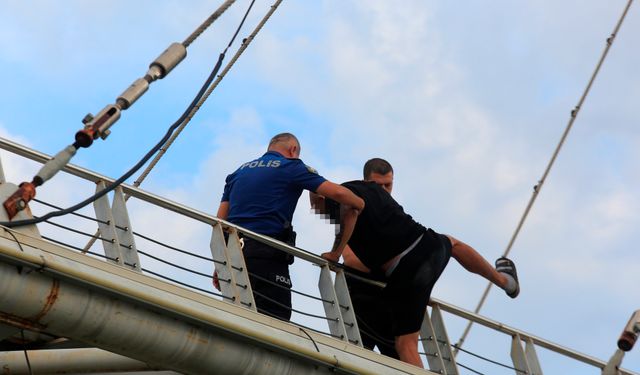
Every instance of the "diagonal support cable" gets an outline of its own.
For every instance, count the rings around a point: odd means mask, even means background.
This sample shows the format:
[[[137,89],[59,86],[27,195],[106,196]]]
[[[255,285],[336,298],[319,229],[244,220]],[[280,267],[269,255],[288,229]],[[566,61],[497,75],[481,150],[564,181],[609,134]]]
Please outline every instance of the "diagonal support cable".
[[[569,133],[586,98],[603,64],[625,18],[634,0],[629,0],[622,13],[611,35],[607,38],[605,47],[594,71],[577,105],[571,111],[570,118],[562,136],[546,168],[542,177],[534,187],[534,191],[518,224],[508,244],[503,256],[508,256],[517,237],[554,163]],[[462,346],[472,326],[473,322],[469,321],[460,339],[455,345],[456,349],[453,354],[457,354],[458,348]],[[490,291],[493,284],[489,282],[474,312],[479,313]]]
[[[185,120],[175,131],[172,135],[158,152],[154,158],[136,180],[133,184],[134,187],[139,187],[176,139],[181,133],[211,94],[217,87],[221,81],[227,74],[242,54],[248,47],[282,2],[284,0],[277,0],[270,8],[270,9],[253,31],[248,37],[243,40],[241,45],[238,50],[206,92],[200,100],[194,107]],[[95,239],[91,239],[84,247],[85,251],[91,248],[95,242]],[[129,195],[126,195],[125,200],[129,200]],[[99,236],[99,229],[95,234]],[[230,43],[227,49],[232,44]]]

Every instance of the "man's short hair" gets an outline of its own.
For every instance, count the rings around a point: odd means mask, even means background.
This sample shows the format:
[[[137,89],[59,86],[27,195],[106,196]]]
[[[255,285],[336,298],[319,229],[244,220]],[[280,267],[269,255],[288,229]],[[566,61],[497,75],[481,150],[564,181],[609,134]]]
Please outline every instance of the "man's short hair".
[[[368,179],[372,173],[377,173],[381,175],[385,175],[393,171],[391,164],[385,160],[380,158],[372,158],[365,163],[363,170],[363,178]]]
[[[280,133],[272,137],[269,143],[268,148],[269,149],[274,145],[277,143],[290,141],[291,139],[295,140],[298,146],[299,149],[300,147],[300,143],[295,135],[291,134],[293,133],[283,132],[285,133]]]

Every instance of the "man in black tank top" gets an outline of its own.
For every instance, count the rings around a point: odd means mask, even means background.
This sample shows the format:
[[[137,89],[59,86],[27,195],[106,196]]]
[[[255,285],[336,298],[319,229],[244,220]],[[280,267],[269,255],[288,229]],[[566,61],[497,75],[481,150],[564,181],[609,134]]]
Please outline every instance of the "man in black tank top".
[[[358,276],[379,281],[386,282],[385,274],[378,270],[372,271],[364,265],[347,245],[342,253],[343,263],[346,268],[345,277],[353,308],[356,313],[356,318],[362,342],[363,347],[373,350],[376,346],[381,354],[394,358],[399,359],[394,343],[395,339],[392,329],[392,313],[390,304],[384,294],[383,287],[362,280]],[[390,194],[392,193],[394,176],[393,168],[389,162],[380,158],[371,158],[363,165],[363,177],[365,181],[372,181],[379,185]]]
[[[337,263],[347,244],[364,265],[371,270],[379,270],[385,273],[388,282],[383,292],[392,309],[392,330],[395,337],[395,347],[401,360],[423,368],[417,346],[420,328],[433,287],[452,256],[466,269],[483,277],[505,290],[510,297],[515,298],[520,291],[515,266],[512,261],[503,257],[498,259],[494,268],[473,248],[450,236],[440,234],[419,224],[381,187],[374,182],[360,181],[352,181],[341,184],[365,201],[365,208],[360,212],[340,206],[337,202],[311,194],[312,203],[317,210],[328,215],[339,224],[340,229],[336,237],[332,251],[321,254],[324,258]]]

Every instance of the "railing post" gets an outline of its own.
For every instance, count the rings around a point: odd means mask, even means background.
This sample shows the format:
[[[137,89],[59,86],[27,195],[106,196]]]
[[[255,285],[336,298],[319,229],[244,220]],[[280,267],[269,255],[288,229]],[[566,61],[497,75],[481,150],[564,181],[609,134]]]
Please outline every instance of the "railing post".
[[[227,258],[233,282],[233,286],[237,289],[237,293],[239,297],[236,301],[236,303],[257,312],[257,310],[255,302],[243,253],[237,230],[234,228],[230,228],[228,232],[227,251]]]
[[[523,372],[528,375],[531,375],[532,373],[525,351],[522,346],[522,342],[519,334],[512,335],[511,356],[515,369],[515,373],[518,375],[522,375]]]
[[[435,331],[429,315],[428,309],[427,308],[420,331],[420,339],[424,351],[426,355],[428,365],[430,370],[437,373],[445,374],[445,366],[436,337]]]
[[[625,354],[622,350],[616,348],[616,350],[604,368],[603,367],[602,375],[620,375],[621,373],[619,370],[620,367]]]
[[[331,277],[331,273],[327,264],[321,266],[320,278],[318,284],[321,296],[323,300],[323,305],[328,322],[330,333],[335,336],[343,340],[348,340],[348,335],[346,331],[344,321],[342,317],[339,301],[337,297]]]
[[[6,180],[4,172],[2,165],[1,158],[0,159],[0,184],[2,184],[6,182]]]
[[[535,348],[535,346],[531,338],[525,338],[525,352],[529,366],[531,369],[533,375],[541,375],[543,374],[537,354]]]
[[[123,259],[125,265],[141,273],[141,267],[138,253],[134,238],[130,220],[126,206],[124,195],[121,186],[119,186],[114,189],[114,195],[112,207],[112,215],[115,222],[115,232],[121,248],[120,249]]]
[[[344,321],[347,336],[350,342],[362,347],[362,341],[355,313],[348,289],[345,275],[343,270],[339,269],[335,273],[335,282],[334,287],[341,310]]]
[[[228,259],[226,243],[221,225],[218,223],[212,226],[212,234],[210,243],[210,247],[213,261],[214,261],[214,271],[217,275],[221,292],[223,296],[229,299],[235,303],[239,303],[240,299],[236,284],[235,279],[231,272],[231,268]]]
[[[431,317],[427,309],[425,313],[425,317],[420,331],[423,347],[427,355],[427,360],[431,370],[437,372],[447,375],[458,375],[459,373],[451,347],[442,316],[441,310],[437,304],[434,304],[431,310]]]
[[[94,207],[105,254],[109,261],[120,265],[124,265],[124,260],[122,254],[122,250],[116,232],[115,222],[107,194],[104,195],[92,203]],[[104,181],[99,181],[96,186],[96,193],[106,188]]]

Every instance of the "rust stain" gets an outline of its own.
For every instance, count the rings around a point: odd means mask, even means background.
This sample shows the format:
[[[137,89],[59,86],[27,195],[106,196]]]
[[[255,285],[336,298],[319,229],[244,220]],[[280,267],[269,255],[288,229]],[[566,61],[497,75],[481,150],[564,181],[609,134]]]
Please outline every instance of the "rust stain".
[[[49,312],[57,300],[58,298],[60,286],[60,281],[56,279],[53,279],[52,286],[48,296],[47,297],[44,305],[41,311],[37,314],[31,318],[35,321],[39,321],[43,317]]]
[[[188,341],[192,341],[197,343],[206,345],[209,344],[209,340],[205,338],[202,337],[198,332],[196,328],[190,328],[188,332],[187,333],[187,339]]]
[[[14,326],[22,329],[26,329],[36,331],[43,331],[46,327],[45,325],[11,314],[0,312],[0,323],[5,323],[8,325]]]

